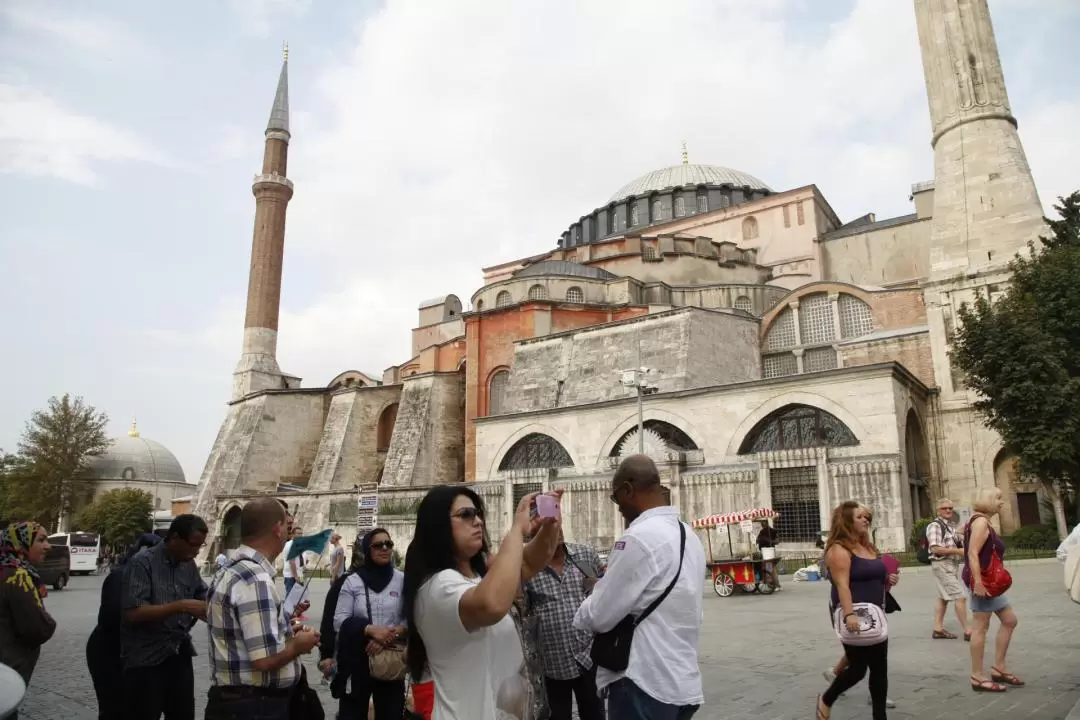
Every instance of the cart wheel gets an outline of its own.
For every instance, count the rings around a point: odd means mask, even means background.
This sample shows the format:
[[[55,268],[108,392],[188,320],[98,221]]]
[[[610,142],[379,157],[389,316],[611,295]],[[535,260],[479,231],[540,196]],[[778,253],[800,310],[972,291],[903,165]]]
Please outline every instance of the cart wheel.
[[[757,592],[759,586],[754,583],[745,583],[740,586],[743,592],[750,594],[751,593]]]
[[[767,582],[762,582],[757,584],[757,589],[760,594],[765,595],[769,595],[774,592],[775,588],[771,583]]]
[[[735,583],[731,576],[725,573],[719,573],[715,578],[713,584],[714,590],[719,597],[728,597],[732,595],[734,591]]]

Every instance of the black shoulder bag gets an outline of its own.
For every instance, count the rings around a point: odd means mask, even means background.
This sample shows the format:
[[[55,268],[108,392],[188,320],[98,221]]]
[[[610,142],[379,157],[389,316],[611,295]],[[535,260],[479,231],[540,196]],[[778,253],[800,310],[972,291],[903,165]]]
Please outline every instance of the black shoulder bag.
[[[680,576],[685,552],[685,526],[679,520],[680,542],[679,562],[675,576],[662,594],[647,607],[641,615],[636,618],[629,614],[609,631],[594,636],[590,657],[596,665],[614,672],[623,672],[628,668],[632,641],[636,627],[655,611],[671,592]]]

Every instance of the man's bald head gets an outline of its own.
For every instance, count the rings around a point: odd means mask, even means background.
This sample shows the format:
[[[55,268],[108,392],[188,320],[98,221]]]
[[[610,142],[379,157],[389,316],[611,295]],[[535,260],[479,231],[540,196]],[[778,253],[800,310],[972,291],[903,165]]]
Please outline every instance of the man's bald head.
[[[286,511],[280,502],[275,498],[265,497],[249,501],[242,509],[240,517],[241,538],[245,543],[274,534],[279,524],[284,524],[286,520]]]
[[[654,461],[646,455],[637,454],[628,457],[621,461],[614,475],[612,482],[612,488],[615,492],[622,484],[631,483],[636,488],[643,489],[651,485],[660,483],[659,471]]]
[[[628,522],[633,522],[642,512],[667,504],[666,499],[663,494],[658,468],[653,460],[645,455],[638,454],[625,458],[618,467],[612,480],[612,501],[618,505],[620,512]]]

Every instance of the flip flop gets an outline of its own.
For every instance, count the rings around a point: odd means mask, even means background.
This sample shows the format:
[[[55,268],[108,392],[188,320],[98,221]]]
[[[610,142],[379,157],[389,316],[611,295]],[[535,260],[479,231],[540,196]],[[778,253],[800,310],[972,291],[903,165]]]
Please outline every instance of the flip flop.
[[[829,720],[831,713],[827,714],[822,710],[823,704],[822,700],[822,696],[819,695],[815,703],[816,715],[817,720]]]
[[[957,639],[957,636],[947,631],[940,631],[934,630],[932,636],[933,639]]]

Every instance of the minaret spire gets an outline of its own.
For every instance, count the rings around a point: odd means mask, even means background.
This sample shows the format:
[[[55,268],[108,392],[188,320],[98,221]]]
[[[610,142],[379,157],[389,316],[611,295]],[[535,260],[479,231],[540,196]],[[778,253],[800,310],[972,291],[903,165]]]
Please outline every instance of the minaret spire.
[[[682,148],[681,157],[683,166],[688,164],[688,154],[687,145],[686,141],[682,141]]]
[[[287,205],[293,194],[293,183],[287,177],[287,155],[290,140],[288,94],[288,44],[283,47],[283,60],[270,116],[265,133],[264,155],[261,173],[255,176],[252,188],[256,204],[242,354],[234,376],[233,399],[238,399],[253,392],[269,389],[280,389],[295,385],[279,369],[276,354]]]

